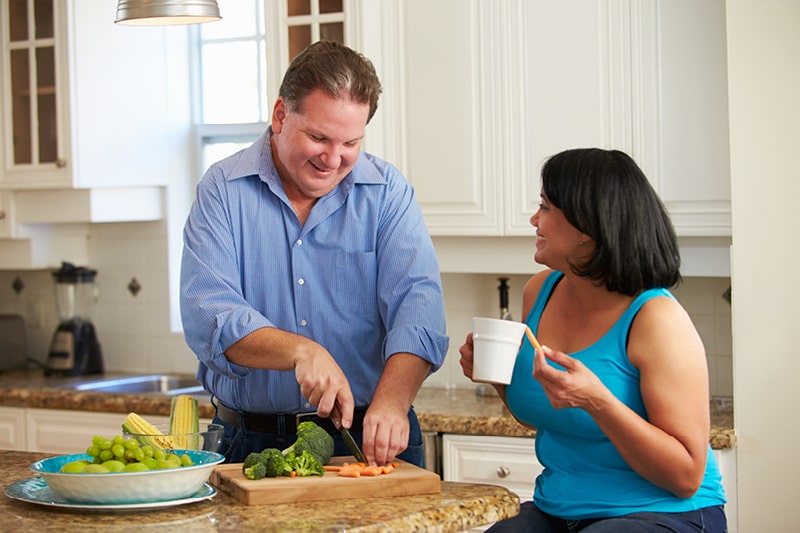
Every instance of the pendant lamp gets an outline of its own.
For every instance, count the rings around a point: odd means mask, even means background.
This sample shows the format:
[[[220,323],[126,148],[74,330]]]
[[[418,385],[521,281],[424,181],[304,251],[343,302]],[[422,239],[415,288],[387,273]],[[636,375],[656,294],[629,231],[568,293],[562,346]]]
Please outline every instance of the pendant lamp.
[[[192,24],[216,21],[221,19],[218,5],[216,0],[119,0],[117,8],[115,23],[126,25],[161,25]]]

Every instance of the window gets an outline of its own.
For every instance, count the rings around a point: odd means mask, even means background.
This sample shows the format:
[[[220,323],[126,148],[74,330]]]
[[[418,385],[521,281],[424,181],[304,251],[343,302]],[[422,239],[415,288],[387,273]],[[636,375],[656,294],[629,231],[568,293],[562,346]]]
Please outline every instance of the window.
[[[264,0],[219,0],[222,21],[197,26],[194,32],[196,38],[195,119],[201,166],[203,172],[214,162],[251,144],[266,128],[282,76],[291,59],[311,43],[323,38],[345,42],[344,0],[285,0],[268,2]]]

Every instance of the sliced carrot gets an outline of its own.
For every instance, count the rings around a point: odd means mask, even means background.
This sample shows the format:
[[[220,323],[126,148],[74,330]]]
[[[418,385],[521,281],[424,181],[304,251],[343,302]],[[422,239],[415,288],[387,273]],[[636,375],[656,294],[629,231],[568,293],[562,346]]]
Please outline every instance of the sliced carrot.
[[[373,466],[365,466],[361,471],[361,475],[366,476],[371,476],[373,477],[381,475],[383,471],[381,467]]]
[[[342,468],[341,466],[331,465],[324,465],[323,467],[325,471],[333,472],[337,472],[341,470]]]
[[[358,478],[361,475],[359,470],[353,469],[341,469],[337,474],[337,476],[346,477]]]
[[[292,471],[291,473],[290,471],[289,477],[296,477],[297,474],[296,471]]]
[[[388,464],[383,466],[379,468],[381,468],[383,474],[389,474],[389,473],[393,472],[394,468],[391,464]]]

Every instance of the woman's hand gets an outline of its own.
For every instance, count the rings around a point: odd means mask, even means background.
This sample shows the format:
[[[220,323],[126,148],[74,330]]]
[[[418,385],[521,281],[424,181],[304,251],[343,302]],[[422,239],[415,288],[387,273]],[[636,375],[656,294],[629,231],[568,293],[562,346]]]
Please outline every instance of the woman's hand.
[[[474,352],[473,335],[471,331],[467,336],[464,344],[460,347],[459,352],[461,356],[459,361],[464,375],[472,381],[473,369]]]
[[[557,409],[576,407],[589,410],[593,402],[593,398],[597,398],[606,388],[595,374],[580,361],[567,355],[562,352],[553,350],[544,345],[541,350],[535,350],[533,376],[542,386],[552,406]],[[549,364],[548,359],[562,366],[564,370],[559,369]]]

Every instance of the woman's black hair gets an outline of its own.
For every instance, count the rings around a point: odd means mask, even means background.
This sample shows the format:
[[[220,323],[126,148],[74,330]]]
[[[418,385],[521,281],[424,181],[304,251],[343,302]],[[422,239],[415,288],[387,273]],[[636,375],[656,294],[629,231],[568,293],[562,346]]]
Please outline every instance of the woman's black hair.
[[[621,151],[591,148],[566,150],[549,158],[542,167],[542,187],[547,200],[563,212],[568,222],[593,239],[595,248],[591,257],[585,263],[571,265],[574,274],[592,279],[609,290],[632,296],[643,290],[658,287],[669,288],[681,281],[679,249],[675,232],[666,209],[644,174],[632,158]]]

